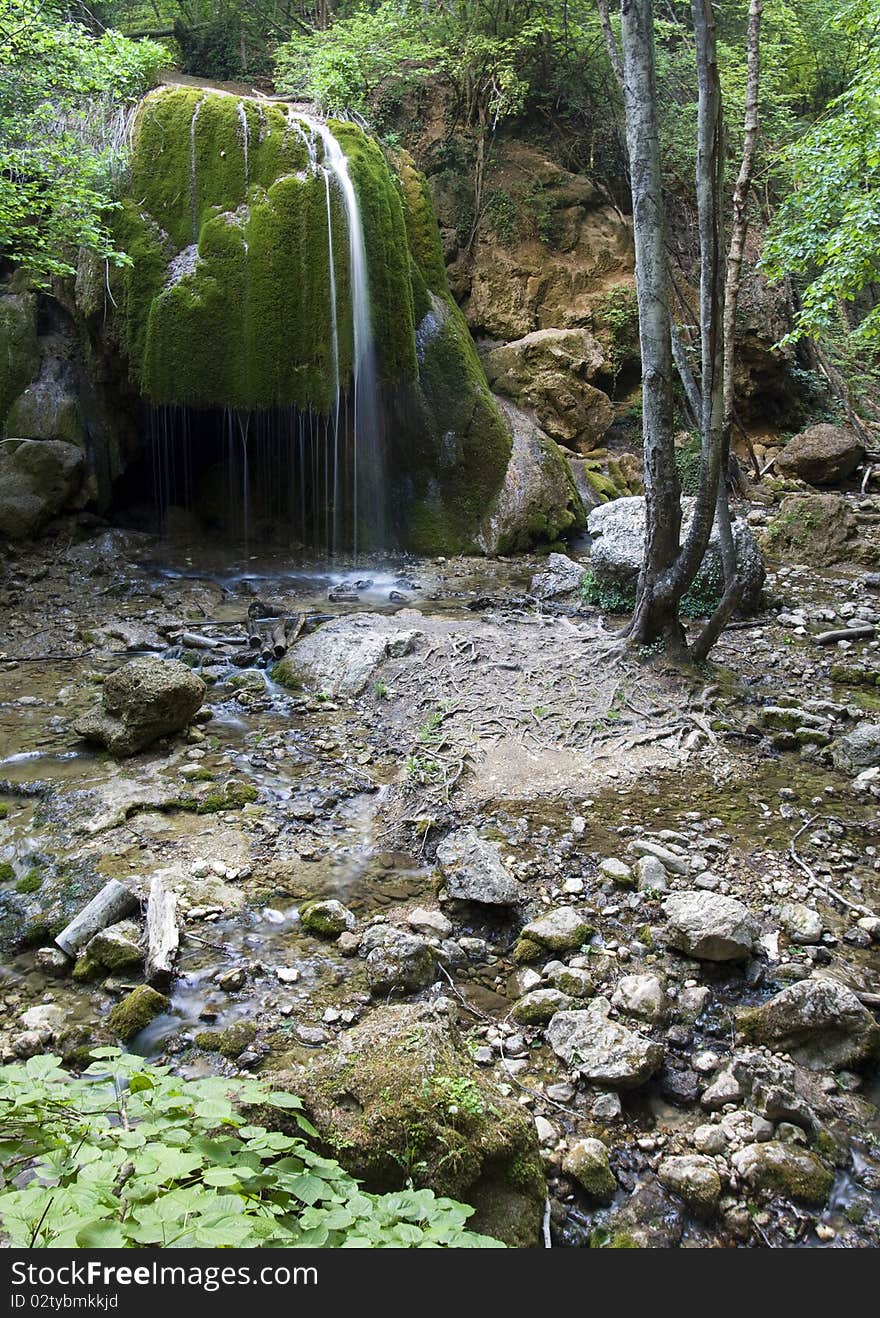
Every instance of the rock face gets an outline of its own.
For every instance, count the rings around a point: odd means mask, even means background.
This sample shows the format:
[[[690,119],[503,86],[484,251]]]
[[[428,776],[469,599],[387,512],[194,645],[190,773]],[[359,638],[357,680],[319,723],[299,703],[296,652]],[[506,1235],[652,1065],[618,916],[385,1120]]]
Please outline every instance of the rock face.
[[[70,502],[80,487],[84,470],[83,454],[78,447],[60,440],[8,439],[0,441],[0,535],[13,539],[25,539],[37,533]]]
[[[795,983],[761,1006],[739,1013],[738,1026],[750,1039],[790,1055],[794,1061],[811,1069],[833,1069],[863,1065],[880,1054],[880,1029],[872,1015],[849,988],[830,978],[816,978]]]
[[[663,909],[667,922],[665,933],[667,945],[699,959],[718,962],[743,960],[752,954],[758,934],[757,926],[746,907],[735,899],[710,891],[674,892],[664,900]]]
[[[813,426],[791,438],[776,459],[776,467],[781,475],[799,478],[812,485],[833,485],[849,477],[864,458],[864,449],[856,434],[850,428],[824,423]]]
[[[449,835],[438,845],[437,858],[443,869],[444,882],[450,898],[494,906],[513,906],[521,899],[518,885],[503,865],[497,844],[481,838],[474,827],[466,827]]]
[[[831,749],[832,759],[836,767],[850,773],[859,773],[864,769],[880,764],[880,725],[866,720],[859,723],[849,732],[835,741]]]
[[[77,734],[106,747],[114,756],[121,758],[136,754],[160,738],[184,729],[200,707],[206,688],[204,682],[180,661],[142,658],[132,661],[113,673],[104,683],[101,708],[83,718],[75,727]]]
[[[644,551],[645,533],[645,501],[642,496],[614,500],[595,509],[588,515],[587,528],[593,540],[589,567],[597,581],[604,584],[613,584],[629,592],[635,591]],[[745,582],[742,611],[753,611],[758,607],[766,573],[760,550],[750,528],[740,519],[733,519],[733,530],[738,569]],[[723,578],[720,545],[717,529],[714,527],[695,587],[719,594]],[[683,514],[682,537],[686,536],[692,516],[694,500],[682,499]]]
[[[663,1058],[663,1048],[658,1044],[610,1019],[610,1004],[605,998],[596,998],[587,1009],[558,1012],[551,1020],[546,1030],[547,1041],[556,1053],[591,1083],[617,1089],[629,1089],[642,1085],[659,1067]]]
[[[613,407],[607,395],[591,383],[608,369],[602,347],[587,329],[543,329],[491,350],[482,358],[489,383],[494,391],[533,411],[540,427],[553,439],[582,451],[587,451],[597,446],[613,420]]]
[[[534,1121],[514,1100],[503,1096],[471,1061],[459,1038],[451,1005],[444,1000],[432,1005],[396,1005],[379,1008],[303,1069],[273,1077],[274,1088],[288,1088],[300,1097],[331,1154],[374,1193],[402,1188],[409,1180],[473,1205],[477,1211],[468,1226],[518,1247],[536,1246],[545,1200],[545,1186]],[[276,1127],[289,1119],[277,1111],[260,1115]]]
[[[837,494],[817,494],[787,495],[781,503],[777,514],[761,537],[762,546],[767,552],[793,562],[823,566],[855,558],[867,561],[866,548],[859,543],[858,526],[852,510]]]

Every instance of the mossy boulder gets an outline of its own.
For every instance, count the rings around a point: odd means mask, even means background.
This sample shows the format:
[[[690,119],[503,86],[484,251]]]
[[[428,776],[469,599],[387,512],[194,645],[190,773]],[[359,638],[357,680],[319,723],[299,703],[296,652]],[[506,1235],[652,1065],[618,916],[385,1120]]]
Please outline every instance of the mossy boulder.
[[[236,1060],[254,1040],[259,1032],[256,1023],[245,1021],[238,1021],[224,1028],[201,1031],[195,1035],[195,1042],[198,1047],[206,1051],[218,1053],[228,1060]]]
[[[107,1017],[107,1026],[113,1035],[124,1042],[128,1042],[144,1029],[154,1018],[170,1009],[170,999],[147,985],[140,985],[112,1008]]]
[[[770,1195],[780,1195],[798,1202],[813,1205],[821,1205],[826,1201],[833,1185],[834,1175],[815,1154],[794,1144],[770,1141],[763,1143],[749,1144],[731,1158],[737,1173],[751,1189]]]
[[[535,1128],[530,1115],[511,1099],[503,1096],[470,1060],[459,1037],[451,1004],[443,1000],[436,1004],[383,1006],[341,1037],[337,1045],[303,1067],[272,1076],[273,1086],[299,1095],[328,1152],[372,1191],[383,1192],[403,1188],[408,1181],[475,1206],[471,1228],[519,1247],[537,1246],[545,1198],[545,1186]],[[289,1117],[274,1110],[260,1119],[285,1130]]]
[[[107,973],[124,973],[142,965],[144,956],[141,940],[141,929],[132,921],[126,920],[108,927],[97,934],[90,940],[77,960],[73,972],[73,977],[78,980],[88,980]]]
[[[355,915],[340,902],[334,899],[309,901],[300,907],[300,923],[306,931],[324,938],[336,938],[342,933],[354,929],[356,922]]]
[[[521,932],[520,941],[535,944],[547,951],[561,953],[578,949],[592,937],[594,930],[586,916],[575,908],[570,906],[561,906],[538,917],[525,925]]]
[[[617,1190],[617,1183],[609,1162],[609,1152],[607,1146],[596,1138],[585,1138],[575,1142],[563,1157],[563,1171],[580,1185],[591,1199],[599,1203],[610,1203]]]
[[[84,716],[74,727],[78,734],[105,747],[115,756],[121,758],[136,754],[163,736],[182,731],[200,707],[206,688],[205,683],[180,661],[148,657],[131,661],[109,676],[102,686],[102,707]]]
[[[0,441],[0,535],[13,540],[28,538],[36,534],[73,499],[81,487],[85,470],[83,452],[76,445],[60,440],[29,439],[10,436]]]

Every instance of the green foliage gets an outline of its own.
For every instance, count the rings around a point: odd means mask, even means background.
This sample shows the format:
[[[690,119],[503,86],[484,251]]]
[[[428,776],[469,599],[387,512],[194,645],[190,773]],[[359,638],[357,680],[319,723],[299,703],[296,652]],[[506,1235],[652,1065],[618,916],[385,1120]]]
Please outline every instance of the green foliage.
[[[82,25],[66,21],[64,6],[51,0],[0,0],[0,253],[20,265],[38,282],[73,273],[77,247],[84,247],[119,264],[125,259],[113,240],[106,223],[107,211],[115,202],[126,161],[124,108],[150,85],[167,54],[156,42],[131,42],[111,30],[96,37]]]
[[[435,1247],[497,1247],[498,1242],[466,1231],[471,1209],[425,1190],[369,1195],[334,1161],[317,1155],[305,1140],[316,1133],[300,1112],[300,1099],[254,1080],[182,1079],[135,1056],[104,1047],[93,1052],[96,1060],[79,1079],[62,1070],[57,1057],[43,1056],[0,1069],[0,1109],[2,1113],[0,1221],[8,1245],[27,1248]],[[300,1134],[284,1135],[247,1120],[241,1106],[282,1109],[293,1116]]]
[[[688,443],[676,449],[675,456],[675,463],[678,474],[681,491],[685,496],[694,496],[698,493],[700,475],[701,455],[701,447],[699,435],[692,435]]]
[[[720,601],[723,591],[723,581],[717,568],[706,566],[705,561],[694,581],[680,602],[679,612],[683,616],[697,618],[710,616]],[[632,612],[635,606],[635,591],[617,583],[600,581],[589,570],[585,575],[581,585],[581,595],[584,601],[608,613],[618,614]]]
[[[629,285],[621,284],[595,299],[595,307],[598,328],[605,331],[608,344],[608,358],[614,383],[616,383],[621,371],[627,363],[640,359],[638,307],[635,289]]]

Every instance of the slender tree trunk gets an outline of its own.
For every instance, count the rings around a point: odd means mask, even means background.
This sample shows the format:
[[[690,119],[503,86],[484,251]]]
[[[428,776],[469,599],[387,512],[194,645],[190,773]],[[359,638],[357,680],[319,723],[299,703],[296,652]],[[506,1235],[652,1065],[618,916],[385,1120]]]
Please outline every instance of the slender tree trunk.
[[[658,639],[679,647],[683,638],[674,600],[657,592],[659,582],[668,575],[678,553],[681,515],[679,485],[674,458],[672,380],[673,376],[664,231],[664,215],[657,117],[653,17],[651,0],[621,0],[624,65],[624,94],[632,192],[636,290],[638,302],[643,389],[643,428],[646,507],[646,544],[634,615],[627,631],[634,644],[648,644]]]

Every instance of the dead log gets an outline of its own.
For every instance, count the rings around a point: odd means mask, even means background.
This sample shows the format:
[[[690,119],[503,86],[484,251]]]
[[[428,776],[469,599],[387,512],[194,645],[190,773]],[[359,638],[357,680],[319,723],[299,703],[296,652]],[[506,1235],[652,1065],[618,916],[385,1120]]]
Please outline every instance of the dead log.
[[[56,945],[69,956],[74,957],[97,932],[123,919],[139,906],[138,898],[124,885],[116,880],[110,880],[101,890],[55,939]]]
[[[187,631],[170,633],[177,643],[192,649],[212,650],[220,646],[229,645],[242,646],[246,644],[248,638],[241,635],[210,637],[198,633]]]
[[[821,645],[832,644],[842,640],[873,639],[876,633],[876,629],[873,625],[865,624],[856,627],[837,629],[817,634],[813,639],[816,644]]]
[[[271,630],[269,638],[272,650],[272,657],[276,659],[282,658],[286,652],[288,647],[288,643],[286,638],[288,619],[283,619],[276,624]]]
[[[147,910],[147,930],[146,979],[149,984],[158,989],[167,989],[170,985],[173,973],[173,966],[179,946],[179,931],[176,914],[177,898],[175,893],[166,888],[161,876],[157,874],[152,877]]]
[[[293,646],[301,634],[305,625],[306,616],[303,612],[294,617],[287,619],[285,631],[286,644],[288,649]]]
[[[285,615],[286,610],[284,605],[256,599],[249,605],[247,614],[249,622],[253,624],[258,619],[264,620],[281,617]]]

